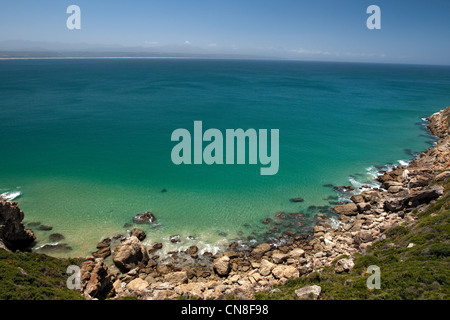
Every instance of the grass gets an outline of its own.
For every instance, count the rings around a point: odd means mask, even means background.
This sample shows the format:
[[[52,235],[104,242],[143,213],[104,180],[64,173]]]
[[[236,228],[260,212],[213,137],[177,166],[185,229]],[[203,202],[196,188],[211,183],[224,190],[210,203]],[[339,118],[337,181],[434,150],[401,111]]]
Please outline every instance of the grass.
[[[65,286],[69,275],[66,274],[67,266],[80,263],[77,259],[60,259],[41,254],[22,252],[11,253],[0,248],[0,300],[76,300],[83,299],[80,293],[76,291],[70,290]]]
[[[295,290],[308,285],[319,285],[323,288],[319,298],[335,300],[372,299],[407,300],[425,299],[427,300],[450,299],[450,236],[450,183],[448,179],[444,184],[444,195],[420,214],[416,211],[412,213],[419,219],[410,225],[403,224],[386,231],[386,240],[375,243],[366,255],[359,255],[354,258],[355,266],[351,274],[336,274],[332,267],[327,267],[321,272],[289,281],[284,285],[277,286],[280,292],[264,292],[256,294],[255,298],[265,300],[275,300],[296,299]],[[381,272],[381,289],[368,289],[366,283],[369,276],[366,271],[370,265],[377,265]],[[414,243],[414,247],[406,248],[410,243]]]

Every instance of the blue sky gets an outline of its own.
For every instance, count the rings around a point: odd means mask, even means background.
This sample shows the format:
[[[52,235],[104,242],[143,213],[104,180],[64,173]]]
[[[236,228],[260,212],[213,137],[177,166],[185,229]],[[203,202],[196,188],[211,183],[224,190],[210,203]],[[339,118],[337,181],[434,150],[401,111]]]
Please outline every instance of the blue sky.
[[[253,54],[312,60],[394,62],[436,64],[450,64],[450,1],[446,0],[280,0],[150,0],[121,1],[116,0],[16,0],[0,2],[0,41],[11,40],[25,40],[91,44],[158,47],[163,46],[177,46],[209,52]],[[66,25],[66,8],[71,4],[79,5],[82,15],[81,30],[67,30]],[[369,30],[366,26],[366,21],[369,16],[366,12],[367,7],[374,4],[381,8],[381,30]]]

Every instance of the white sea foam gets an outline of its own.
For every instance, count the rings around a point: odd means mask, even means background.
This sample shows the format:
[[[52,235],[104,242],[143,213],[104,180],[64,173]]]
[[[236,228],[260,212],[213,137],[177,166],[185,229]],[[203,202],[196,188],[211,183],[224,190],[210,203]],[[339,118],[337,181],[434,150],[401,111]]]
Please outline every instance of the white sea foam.
[[[11,192],[7,192],[0,194],[0,198],[2,198],[6,200],[11,201],[21,196],[23,194],[19,191],[15,191]]]

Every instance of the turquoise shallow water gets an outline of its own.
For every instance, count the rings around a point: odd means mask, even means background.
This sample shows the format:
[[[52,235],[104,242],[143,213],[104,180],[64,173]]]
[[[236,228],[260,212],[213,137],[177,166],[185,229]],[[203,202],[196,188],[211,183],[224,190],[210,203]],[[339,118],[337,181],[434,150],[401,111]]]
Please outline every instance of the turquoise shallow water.
[[[323,184],[355,184],[367,182],[375,166],[413,158],[410,151],[418,152],[427,148],[431,140],[424,129],[421,119],[449,105],[450,97],[450,67],[271,61],[98,59],[94,60],[18,60],[0,61],[0,192],[19,190],[23,194],[17,200],[26,215],[26,222],[39,222],[54,227],[51,232],[37,231],[39,245],[48,242],[48,235],[53,232],[62,233],[74,250],[60,255],[85,255],[103,237],[126,232],[125,224],[137,213],[149,210],[157,216],[158,226],[140,226],[148,233],[149,241],[159,241],[173,234],[180,234],[183,240],[180,246],[192,244],[185,237],[194,236],[203,247],[219,245],[223,239],[264,233],[261,218],[270,217],[277,211],[302,212],[312,215],[318,210],[307,207],[331,205],[326,199],[337,194]],[[174,165],[171,160],[171,132],[180,127],[192,131],[195,120],[202,120],[204,129],[280,129],[280,167],[277,176],[260,176],[260,165]],[[290,203],[289,198],[304,197],[304,203]]]

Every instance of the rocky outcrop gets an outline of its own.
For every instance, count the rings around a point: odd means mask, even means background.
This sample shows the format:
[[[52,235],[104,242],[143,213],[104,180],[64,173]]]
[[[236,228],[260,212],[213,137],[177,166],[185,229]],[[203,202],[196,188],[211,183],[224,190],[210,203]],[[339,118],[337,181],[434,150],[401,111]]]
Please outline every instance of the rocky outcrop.
[[[156,220],[155,216],[150,212],[142,212],[144,213],[140,213],[133,217],[133,221],[136,223],[141,224],[150,224],[155,222]]]
[[[104,299],[109,296],[114,294],[113,287],[112,276],[109,274],[108,269],[103,259],[99,258],[95,259],[94,257],[88,257],[86,261],[82,265],[80,272],[82,285],[82,292],[85,298],[90,299]]]
[[[32,230],[25,228],[22,222],[24,218],[24,212],[18,207],[16,202],[11,202],[0,198],[0,240],[4,245],[7,248],[13,251],[18,250],[25,250],[30,248],[33,244],[36,238]]]
[[[126,272],[140,265],[145,266],[149,260],[149,256],[146,249],[136,236],[132,236],[124,240],[115,248],[113,255],[113,260],[115,265],[122,271]]]

